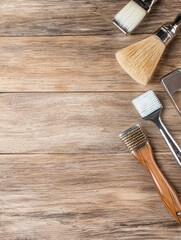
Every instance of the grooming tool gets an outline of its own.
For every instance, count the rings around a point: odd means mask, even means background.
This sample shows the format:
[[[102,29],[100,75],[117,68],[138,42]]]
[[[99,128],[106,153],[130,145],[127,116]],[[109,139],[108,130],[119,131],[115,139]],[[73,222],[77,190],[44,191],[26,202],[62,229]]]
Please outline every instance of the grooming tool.
[[[152,76],[164,51],[170,42],[173,40],[176,35],[177,31],[181,25],[181,13],[175,18],[174,22],[166,24],[157,30],[155,34],[139,42],[120,50],[116,54],[116,58],[118,62],[127,73],[137,82],[142,85],[146,85],[148,83]]]
[[[165,206],[170,212],[176,221],[181,224],[181,203],[177,194],[173,187],[171,185],[164,176],[157,165],[155,159],[153,155],[152,149],[145,134],[139,125],[137,124],[123,132],[120,135],[121,140],[123,141],[134,157],[136,159],[143,164],[150,174],[153,181],[156,187],[158,193],[161,199]]]
[[[139,25],[146,15],[150,12],[153,5],[157,0],[131,0],[125,7],[116,14],[113,20],[113,22],[124,34],[128,35]]]
[[[181,150],[175,141],[166,128],[162,122],[160,117],[161,111],[163,108],[162,104],[161,103],[155,94],[152,90],[150,90],[146,92],[134,99],[132,102],[135,107],[140,115],[141,115],[142,119],[154,121],[153,122],[156,124],[165,140],[172,153],[179,164],[181,167]]]
[[[173,94],[174,96],[174,93],[180,89],[181,89],[181,69],[178,69],[174,71],[165,76],[161,79],[161,82],[165,89],[167,93],[175,107],[179,114],[181,115],[181,110],[174,99]]]

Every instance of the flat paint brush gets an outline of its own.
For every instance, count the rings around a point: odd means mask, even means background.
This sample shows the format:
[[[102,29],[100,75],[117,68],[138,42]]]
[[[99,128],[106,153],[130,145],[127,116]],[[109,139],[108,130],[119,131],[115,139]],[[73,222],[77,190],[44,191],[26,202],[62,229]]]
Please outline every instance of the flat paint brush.
[[[113,22],[124,34],[128,35],[139,25],[146,15],[150,12],[153,5],[158,0],[131,0],[125,7],[116,14],[113,20]]]
[[[124,142],[127,147],[131,152],[135,159],[142,163],[150,174],[151,178],[154,183],[158,193],[162,201],[173,217],[180,225],[181,223],[181,203],[177,194],[173,187],[171,185],[164,176],[157,165],[157,164],[153,155],[153,152],[148,140],[145,134],[139,125],[137,124],[123,132],[120,135],[121,140]]]
[[[161,57],[163,53],[168,45],[175,37],[178,30],[181,25],[181,13],[175,18],[174,22],[166,24],[157,30],[155,34],[146,39],[120,50],[116,54],[116,58],[118,62],[125,71],[137,82],[142,85],[146,85],[151,79]]]
[[[165,140],[170,150],[180,166],[181,166],[181,150],[178,145],[170,134],[165,126],[161,120],[161,117],[160,117],[163,107],[161,103],[155,94],[152,90],[150,90],[142,94],[133,100],[132,102],[134,106],[142,118],[142,119],[146,120],[150,120],[154,122],[157,126],[159,128],[160,132]]]

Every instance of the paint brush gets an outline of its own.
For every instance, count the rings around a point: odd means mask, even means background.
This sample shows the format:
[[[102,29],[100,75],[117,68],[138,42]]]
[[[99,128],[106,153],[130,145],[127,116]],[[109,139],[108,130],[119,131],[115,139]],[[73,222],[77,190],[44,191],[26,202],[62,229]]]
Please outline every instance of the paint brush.
[[[134,106],[142,118],[142,119],[147,120],[149,120],[155,123],[160,131],[160,132],[165,140],[170,150],[180,166],[181,168],[181,150],[180,148],[171,135],[163,123],[160,116],[161,116],[161,112],[163,108],[163,106],[160,101],[156,95],[152,90],[148,90],[148,91],[142,94],[133,100],[132,102]]]
[[[129,35],[141,22],[149,12],[150,12],[153,5],[158,0],[131,0],[125,7],[116,14],[113,20],[113,22],[124,34]]]
[[[180,12],[172,23],[165,24],[156,31],[155,34],[139,42],[120,50],[116,54],[116,58],[118,62],[125,71],[137,82],[142,85],[146,85],[151,79],[161,57],[162,57],[163,53],[168,45],[175,37],[178,30],[181,25],[181,14]]]

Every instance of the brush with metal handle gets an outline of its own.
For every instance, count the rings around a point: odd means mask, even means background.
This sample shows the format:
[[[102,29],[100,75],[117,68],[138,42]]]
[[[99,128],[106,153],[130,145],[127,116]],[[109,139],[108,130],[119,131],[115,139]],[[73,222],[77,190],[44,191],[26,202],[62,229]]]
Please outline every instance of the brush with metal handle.
[[[170,212],[175,220],[179,223],[181,224],[181,203],[177,194],[173,187],[171,185],[164,176],[157,165],[153,155],[152,149],[145,134],[142,130],[140,126],[137,124],[130,128],[120,134],[120,137],[127,147],[131,152],[135,159],[136,159],[143,164],[150,174],[153,181],[156,187],[158,193],[162,201],[166,207]]]
[[[168,131],[164,124],[163,123],[160,117],[161,111],[163,108],[162,104],[161,103],[155,94],[152,90],[150,90],[146,92],[134,99],[132,102],[135,107],[140,115],[141,115],[142,119],[154,121],[153,122],[156,124],[165,140],[173,155],[181,167],[181,150],[180,148]]]

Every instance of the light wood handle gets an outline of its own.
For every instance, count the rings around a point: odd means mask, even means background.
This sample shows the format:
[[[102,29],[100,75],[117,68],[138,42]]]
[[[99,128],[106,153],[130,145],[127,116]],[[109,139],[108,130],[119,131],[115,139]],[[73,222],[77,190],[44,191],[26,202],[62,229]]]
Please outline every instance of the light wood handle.
[[[155,185],[161,199],[164,204],[169,211],[177,222],[181,224],[181,203],[177,194],[175,190],[167,180],[162,173],[157,165],[154,157],[153,154],[151,146],[148,144],[138,150],[132,153],[135,158],[143,164],[144,164],[146,168],[149,172]]]

